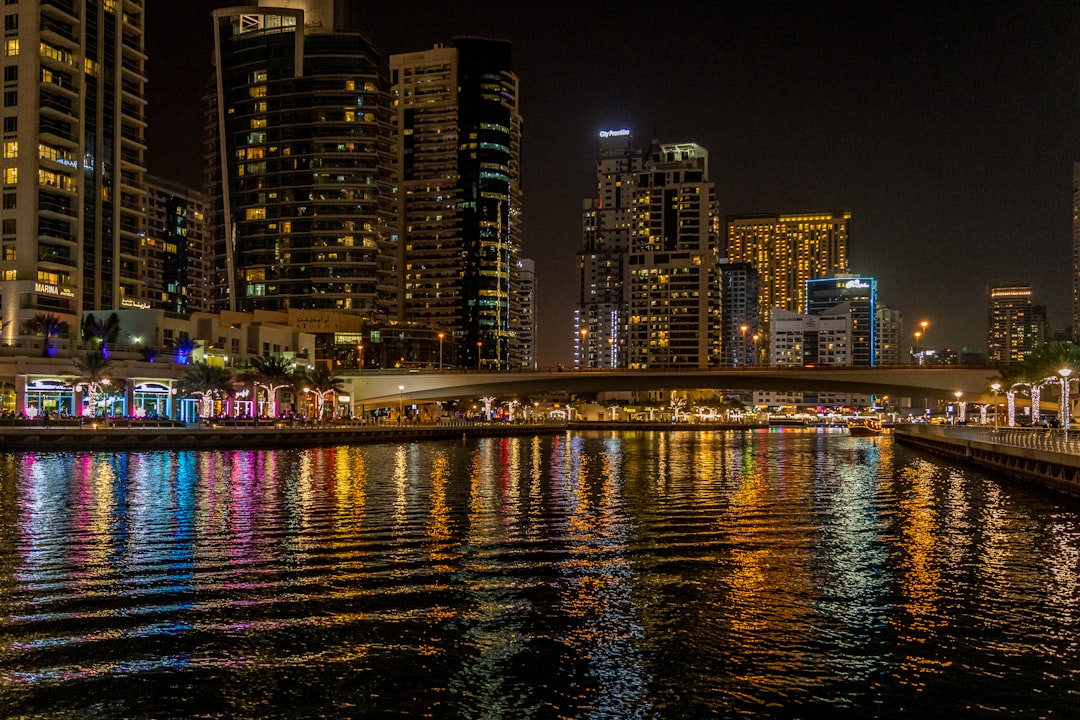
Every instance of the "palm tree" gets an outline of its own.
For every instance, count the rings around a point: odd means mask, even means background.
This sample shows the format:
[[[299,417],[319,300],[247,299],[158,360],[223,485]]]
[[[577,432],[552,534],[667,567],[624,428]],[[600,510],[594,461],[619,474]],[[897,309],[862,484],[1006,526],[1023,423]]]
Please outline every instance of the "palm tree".
[[[101,353],[107,360],[109,356],[108,343],[115,343],[120,331],[120,323],[117,315],[114,311],[105,321],[98,321],[93,314],[88,314],[83,323],[83,341],[96,340],[100,345]]]
[[[180,383],[185,394],[201,396],[200,417],[204,419],[213,416],[214,402],[217,398],[226,397],[232,392],[232,386],[234,379],[233,373],[228,369],[209,365],[205,361],[191,364]]]
[[[189,364],[192,355],[199,347],[200,343],[185,334],[178,338],[169,342],[175,353],[177,363],[183,365]]]
[[[68,323],[51,313],[39,313],[25,323],[25,332],[45,337],[44,348],[44,357],[52,357],[56,356],[56,348],[51,345],[51,339],[68,332]]]
[[[109,374],[112,368],[112,362],[98,349],[86,350],[85,355],[74,358],[74,364],[80,380],[74,385],[78,391],[85,388],[88,408],[79,414],[92,417],[96,414],[97,398],[110,383]]]
[[[316,400],[316,419],[323,420],[325,396],[331,392],[336,394],[346,390],[342,379],[333,375],[330,369],[324,365],[320,365],[310,372],[303,373],[301,379],[305,386],[305,390],[309,390],[315,394]]]
[[[270,417],[277,417],[277,393],[282,389],[295,387],[297,383],[297,378],[293,361],[277,356],[263,358],[254,356],[250,361],[250,375],[257,392],[260,387],[266,390],[268,401],[271,407]]]

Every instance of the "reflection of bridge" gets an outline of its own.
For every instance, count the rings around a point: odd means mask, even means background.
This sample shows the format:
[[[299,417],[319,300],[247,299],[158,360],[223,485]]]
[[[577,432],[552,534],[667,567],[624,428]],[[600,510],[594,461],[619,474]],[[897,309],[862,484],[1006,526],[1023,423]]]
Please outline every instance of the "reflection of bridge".
[[[957,391],[962,391],[964,400],[990,402],[987,389],[999,372],[994,368],[944,367],[905,367],[874,368],[782,368],[695,370],[597,370],[554,372],[490,372],[430,371],[412,372],[366,371],[346,377],[354,405],[391,406],[403,399],[410,403],[470,397],[492,396],[502,398],[518,397],[556,392],[589,393],[601,391],[697,389],[804,392],[809,391],[869,394],[883,396],[953,400]]]

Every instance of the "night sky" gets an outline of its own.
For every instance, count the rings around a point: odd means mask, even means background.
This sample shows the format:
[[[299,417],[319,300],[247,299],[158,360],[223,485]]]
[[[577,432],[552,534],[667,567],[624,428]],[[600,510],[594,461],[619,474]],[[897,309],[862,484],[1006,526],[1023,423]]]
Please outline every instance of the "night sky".
[[[599,130],[628,127],[642,146],[654,135],[663,142],[696,142],[708,149],[721,213],[852,211],[851,271],[878,278],[880,301],[903,312],[909,342],[918,320],[929,319],[928,344],[985,352],[987,287],[996,284],[1031,284],[1037,304],[1047,305],[1053,331],[1071,323],[1072,162],[1080,159],[1080,5],[1073,0],[1050,2],[983,1],[807,3],[739,2],[622,3],[608,2],[400,2],[364,2],[364,32],[384,54],[422,50],[464,34],[512,40],[524,122],[523,185],[525,204],[524,256],[537,259],[541,365],[571,361],[581,200],[594,194]],[[200,187],[202,180],[202,98],[210,65],[211,29],[208,10],[239,3],[149,0],[147,9],[149,94],[148,165],[152,173]]]

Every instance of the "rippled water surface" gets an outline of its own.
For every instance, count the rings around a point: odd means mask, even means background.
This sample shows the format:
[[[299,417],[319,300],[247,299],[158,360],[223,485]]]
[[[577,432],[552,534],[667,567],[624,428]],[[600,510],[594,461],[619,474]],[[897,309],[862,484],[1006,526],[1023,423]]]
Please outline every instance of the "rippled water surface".
[[[1080,717],[1080,502],[932,458],[880,439],[851,438],[839,432],[748,432],[590,434],[277,451],[0,455],[0,716],[75,718],[308,717],[591,718],[804,717]]]

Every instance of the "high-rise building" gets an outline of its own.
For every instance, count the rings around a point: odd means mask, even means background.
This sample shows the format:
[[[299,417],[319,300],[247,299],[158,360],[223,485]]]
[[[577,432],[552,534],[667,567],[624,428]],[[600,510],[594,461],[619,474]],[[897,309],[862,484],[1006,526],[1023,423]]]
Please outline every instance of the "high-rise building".
[[[518,105],[518,81],[511,68],[511,45],[506,41],[459,37],[448,47],[392,56],[390,62],[397,158],[398,264],[398,317],[401,321],[431,326],[450,334],[458,347],[462,364],[502,369],[521,367],[522,360],[518,332],[517,262],[521,244],[520,142],[522,121]]]
[[[575,322],[576,365],[583,366],[615,368],[627,366],[627,298],[625,285],[628,255],[634,228],[634,194],[645,151],[634,147],[630,129],[601,130],[599,154],[596,167],[597,191],[595,197],[586,199],[583,204],[583,248],[578,254],[579,292]]]
[[[806,310],[808,314],[820,315],[826,311],[842,305],[847,308],[851,316],[850,341],[850,366],[870,367],[878,364],[876,353],[878,345],[877,310],[877,286],[875,278],[844,274],[838,276],[808,280],[806,292]]]
[[[517,337],[520,350],[520,367],[524,370],[535,370],[537,366],[536,344],[537,328],[537,303],[535,262],[531,259],[521,258],[518,264],[518,282],[517,286],[519,314]]]
[[[891,365],[909,361],[902,348],[903,330],[902,313],[898,310],[893,309],[881,304],[877,304],[877,355],[879,364]]]
[[[764,358],[766,347],[762,340],[759,324],[759,279],[757,271],[748,263],[732,263],[720,262],[720,293],[723,367],[738,367],[768,364],[768,358]]]
[[[2,202],[0,206],[0,324],[5,341],[21,333],[27,320],[41,313],[52,314],[76,328],[83,312],[137,306],[144,292],[138,244],[144,230],[145,71],[144,1],[102,2],[95,0],[43,0],[4,3],[3,106]]]
[[[834,276],[848,271],[848,246],[851,214],[847,212],[779,215],[742,215],[727,217],[727,258],[730,263],[747,262],[756,269],[760,278],[759,307],[762,313],[761,322],[763,332],[768,332],[770,311],[777,307],[796,312],[803,312],[806,306],[806,284],[809,280]]]
[[[661,144],[654,142],[646,152],[633,196],[633,228],[628,264],[628,310],[627,367],[632,368],[704,368],[720,364],[720,333],[716,206],[714,185],[709,179],[707,150],[695,143]]]
[[[211,295],[208,283],[211,277],[209,255],[210,242],[209,201],[205,193],[152,176],[147,176],[147,232],[141,243],[141,255],[144,271],[144,298],[149,307],[162,309],[185,315],[208,310]]]
[[[1045,334],[1045,308],[1038,314],[1032,304],[1032,287],[1013,285],[992,287],[989,292],[988,311],[989,315],[987,343],[989,360],[993,362],[1021,362],[1038,347]]]
[[[263,0],[213,11],[215,34],[215,90],[210,94],[208,186],[214,203],[215,279],[219,291],[214,309],[283,311],[293,309],[345,311],[372,320],[385,319],[391,312],[394,294],[393,186],[388,81],[382,58],[351,22],[357,4],[339,0]]]

